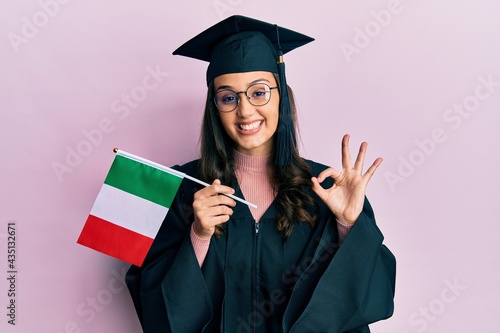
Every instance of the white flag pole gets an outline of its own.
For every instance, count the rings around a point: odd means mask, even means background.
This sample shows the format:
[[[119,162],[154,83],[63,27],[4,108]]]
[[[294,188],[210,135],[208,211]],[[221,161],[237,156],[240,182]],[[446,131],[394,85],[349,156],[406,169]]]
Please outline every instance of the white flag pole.
[[[117,154],[147,165],[183,178],[186,178],[190,180],[205,186],[211,186],[207,183],[176,170],[162,165],[154,162],[132,154],[117,148],[114,148],[113,151]],[[233,195],[229,194],[223,194],[235,200],[257,209],[257,206],[247,201]]]

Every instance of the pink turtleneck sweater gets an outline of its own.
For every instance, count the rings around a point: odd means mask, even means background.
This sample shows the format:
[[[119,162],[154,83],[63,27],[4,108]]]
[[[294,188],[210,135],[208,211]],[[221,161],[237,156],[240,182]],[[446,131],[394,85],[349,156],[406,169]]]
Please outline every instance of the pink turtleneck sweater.
[[[257,205],[258,209],[250,208],[251,213],[256,222],[258,223],[275,198],[276,194],[272,187],[267,170],[267,166],[270,155],[256,157],[245,155],[236,151],[234,152],[235,166],[235,173],[241,190],[244,196],[245,200]],[[190,236],[197,259],[201,267],[208,251],[210,239],[203,239],[197,236],[191,227],[191,232]],[[351,226],[344,225],[337,221],[337,226],[339,233],[339,242],[341,243],[349,231]]]

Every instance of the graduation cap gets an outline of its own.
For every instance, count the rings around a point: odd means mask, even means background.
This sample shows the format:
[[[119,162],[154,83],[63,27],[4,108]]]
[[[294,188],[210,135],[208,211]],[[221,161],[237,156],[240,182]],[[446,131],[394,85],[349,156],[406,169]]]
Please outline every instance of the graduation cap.
[[[296,147],[295,130],[293,126],[290,104],[287,88],[283,58],[283,54],[314,40],[310,37],[294,31],[272,24],[247,17],[236,15],[228,18],[216,24],[202,32],[185,43],[172,53],[176,55],[181,55],[209,62],[206,77],[207,85],[216,77],[224,74],[257,71],[268,71],[279,75],[280,97],[280,109],[276,145],[276,164],[280,166],[291,165],[291,153],[292,145]]]

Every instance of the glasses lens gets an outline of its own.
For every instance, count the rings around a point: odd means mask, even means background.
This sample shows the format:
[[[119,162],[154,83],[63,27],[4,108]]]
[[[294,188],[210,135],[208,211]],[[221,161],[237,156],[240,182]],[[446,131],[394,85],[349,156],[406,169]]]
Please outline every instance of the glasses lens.
[[[219,110],[223,112],[227,112],[231,111],[235,109],[238,103],[238,98],[237,94],[233,91],[229,90],[219,90],[215,95],[214,100],[216,105]]]
[[[271,90],[269,86],[265,84],[257,84],[250,86],[247,91],[247,95],[249,98],[251,103],[255,106],[260,106],[264,105],[269,101],[271,94]]]

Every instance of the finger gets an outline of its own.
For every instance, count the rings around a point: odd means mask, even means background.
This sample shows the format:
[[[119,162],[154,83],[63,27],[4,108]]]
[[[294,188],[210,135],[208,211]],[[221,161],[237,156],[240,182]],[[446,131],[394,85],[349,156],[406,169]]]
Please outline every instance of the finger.
[[[312,177],[311,179],[312,183],[312,190],[319,196],[317,197],[323,198],[327,195],[326,191],[320,184],[320,183],[316,177]]]
[[[221,183],[219,179],[216,179],[212,184],[212,186],[209,186],[218,194],[234,194],[235,190],[229,186],[221,185]]]
[[[208,236],[210,237],[213,233],[213,227],[216,227],[215,226],[226,222],[230,220],[230,215],[219,215],[217,216],[209,217],[199,216],[201,217],[196,217],[195,224],[197,223],[199,225],[196,227],[195,233],[199,236],[204,237]]]
[[[220,180],[216,179],[211,185],[204,188],[203,188],[195,193],[195,199],[199,199],[201,198],[213,196],[219,194],[234,194],[234,189],[230,187],[223,185],[221,185]]]
[[[232,207],[236,206],[236,201],[224,195],[213,195],[215,196],[208,197],[203,199],[204,205],[207,207],[211,207],[218,206],[222,205]]]
[[[319,183],[323,182],[326,178],[331,177],[335,180],[336,179],[341,175],[341,172],[340,172],[335,169],[330,167],[324,170],[319,174],[317,178]]]
[[[219,215],[212,218],[212,222],[214,226],[217,225],[228,222],[230,218],[230,216],[228,215]]]
[[[350,138],[349,134],[345,134],[342,140],[342,165],[343,169],[347,170],[351,169],[351,158],[349,150],[349,138]]]
[[[363,176],[364,177],[366,177],[366,182],[368,182],[371,178],[380,164],[382,163],[383,159],[379,157],[379,158],[376,159],[372,165],[371,165]]]
[[[312,177],[311,179],[312,183],[312,187],[314,191],[316,189],[320,190],[318,189],[323,189],[321,185],[320,186],[320,182],[317,177]]]
[[[217,224],[213,221],[219,221],[221,216],[226,216],[228,220],[233,214],[233,210],[227,206],[223,205],[217,206],[209,207],[203,210],[195,212],[196,218],[199,222],[203,229],[207,229]]]
[[[197,198],[193,202],[193,208],[196,213],[199,214],[203,211],[205,215],[217,215],[215,214],[205,213],[214,207],[236,207],[236,202],[232,199],[226,196],[222,195],[213,195],[215,196]]]
[[[230,216],[233,214],[233,210],[227,206],[223,205],[218,205],[220,206],[215,206],[211,208],[206,212],[208,213],[213,217],[224,215]]]
[[[362,171],[365,157],[367,148],[367,143],[365,142],[363,142],[360,146],[359,152],[355,162],[354,169],[361,173]]]
[[[233,214],[233,210],[229,207],[225,205],[220,205],[218,206],[213,206],[207,207],[204,209],[198,212],[198,217],[203,220],[207,218],[209,219],[214,217],[222,215],[226,215],[230,216]]]

